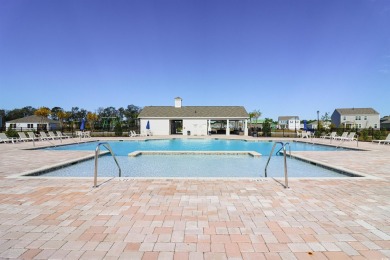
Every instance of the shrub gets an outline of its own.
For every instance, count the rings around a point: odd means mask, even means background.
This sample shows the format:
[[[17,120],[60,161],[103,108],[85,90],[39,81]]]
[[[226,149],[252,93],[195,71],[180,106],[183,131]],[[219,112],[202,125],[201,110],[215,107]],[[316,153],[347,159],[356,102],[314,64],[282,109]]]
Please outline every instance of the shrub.
[[[123,132],[122,127],[120,122],[117,122],[114,128],[115,136],[122,136]]]
[[[8,136],[6,137],[15,137],[17,138],[18,136],[17,131],[10,127],[9,127],[7,131],[4,133]]]

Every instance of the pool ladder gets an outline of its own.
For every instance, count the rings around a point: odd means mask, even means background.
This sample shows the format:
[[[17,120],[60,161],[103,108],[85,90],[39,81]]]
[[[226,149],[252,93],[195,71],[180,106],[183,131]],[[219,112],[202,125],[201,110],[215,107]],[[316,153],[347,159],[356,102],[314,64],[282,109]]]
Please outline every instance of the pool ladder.
[[[283,187],[288,188],[288,173],[287,169],[286,150],[286,145],[287,147],[288,145],[290,158],[291,158],[291,150],[290,145],[287,141],[287,143],[279,142],[275,142],[270,153],[268,160],[265,167],[265,177],[267,177],[267,168],[268,166],[274,151],[277,144],[281,144],[283,146],[275,153],[277,154],[283,150],[284,162],[284,168],[285,186]]]
[[[98,160],[100,152],[100,147],[101,145],[105,147],[111,154],[114,159],[115,162],[118,167],[119,171],[119,177],[121,177],[121,168],[109,144],[110,143],[104,142],[100,142],[102,143],[98,143],[95,150],[95,160],[94,177],[94,186],[92,187],[96,188],[98,186],[97,183],[98,162]]]

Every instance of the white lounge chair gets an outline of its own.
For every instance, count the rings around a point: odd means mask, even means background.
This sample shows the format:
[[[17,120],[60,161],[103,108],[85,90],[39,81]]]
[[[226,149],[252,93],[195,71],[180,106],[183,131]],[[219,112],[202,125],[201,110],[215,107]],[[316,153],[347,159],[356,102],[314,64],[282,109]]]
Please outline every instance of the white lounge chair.
[[[54,139],[60,139],[62,138],[57,135],[52,131],[48,131],[49,136],[53,138]]]
[[[13,142],[17,139],[10,137],[12,138],[7,137],[5,133],[0,133],[0,142],[5,142],[3,143],[10,142],[15,143]]]
[[[301,137],[304,138],[311,138],[311,132],[301,132]]]
[[[134,131],[129,131],[129,136],[132,137],[136,137],[141,135],[139,134],[138,134]]]
[[[59,131],[56,132],[58,137],[63,138],[71,138],[71,136],[66,135]]]
[[[30,131],[26,133],[28,134],[28,136],[33,139],[35,140],[39,140],[39,138],[33,133],[35,132]]]
[[[356,134],[355,132],[351,132],[347,135],[348,136],[344,138],[341,140],[352,141],[357,140],[357,138],[355,138]]]
[[[372,140],[372,142],[378,142],[378,144],[382,144],[380,143],[387,144],[385,143],[390,144],[390,134],[387,134],[389,135],[385,138],[387,139],[381,140]]]
[[[348,134],[348,132],[342,132],[344,133],[340,136],[335,136],[334,140],[335,139],[338,140],[342,140],[346,138],[347,138]]]
[[[48,139],[54,140],[54,138],[50,136],[49,136],[43,131],[41,131],[40,134],[40,139],[43,140],[50,140]]]
[[[21,141],[33,141],[33,138],[31,137],[27,137],[25,133],[23,132],[18,132],[19,138]]]
[[[337,132],[333,132],[331,133],[326,135],[320,136],[320,138],[327,139],[335,139],[333,138],[337,137]]]

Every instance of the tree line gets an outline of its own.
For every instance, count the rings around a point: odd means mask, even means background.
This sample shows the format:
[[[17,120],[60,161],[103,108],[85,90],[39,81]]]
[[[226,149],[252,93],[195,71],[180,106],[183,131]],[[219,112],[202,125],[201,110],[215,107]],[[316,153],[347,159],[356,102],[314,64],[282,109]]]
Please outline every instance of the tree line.
[[[28,116],[35,115],[42,117],[46,117],[50,119],[59,121],[62,129],[62,127],[71,125],[73,123],[79,123],[83,118],[86,119],[90,128],[94,129],[96,123],[102,124],[109,121],[119,123],[117,122],[124,123],[129,126],[137,126],[137,118],[142,108],[132,104],[125,107],[121,107],[117,109],[111,106],[106,108],[100,107],[94,112],[78,107],[72,107],[69,111],[57,106],[52,108],[44,107],[35,108],[31,106],[27,106],[22,108],[17,108],[12,110],[0,109],[0,117],[2,117],[2,128],[4,128],[6,122],[9,121]]]

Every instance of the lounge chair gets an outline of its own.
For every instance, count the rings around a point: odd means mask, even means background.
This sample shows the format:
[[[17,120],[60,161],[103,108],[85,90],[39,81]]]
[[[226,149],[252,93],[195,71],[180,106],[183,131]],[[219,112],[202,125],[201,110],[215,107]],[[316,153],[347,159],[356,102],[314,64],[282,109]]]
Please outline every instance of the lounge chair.
[[[71,138],[71,136],[66,135],[59,131],[56,132],[58,137],[61,138]]]
[[[347,137],[346,137],[341,140],[352,141],[357,140],[357,138],[355,138],[356,134],[355,132],[350,132]]]
[[[141,135],[139,134],[138,134],[134,131],[129,131],[129,136],[132,137],[136,137]]]
[[[0,142],[5,142],[3,143],[10,142],[15,143],[13,142],[17,139],[10,137],[12,138],[7,137],[5,133],[0,133]]]
[[[33,138],[31,137],[27,137],[25,133],[23,132],[18,132],[19,138],[21,141],[33,141]]]
[[[301,137],[304,138],[311,138],[311,132],[301,132]]]
[[[53,138],[54,139],[62,139],[52,131],[48,131],[49,136]]]
[[[33,133],[35,132],[30,131],[26,133],[28,134],[28,136],[33,139],[35,140],[39,140],[39,138]]]
[[[348,132],[342,132],[344,133],[340,136],[335,136],[334,139],[338,140],[342,140],[346,138],[347,138],[348,134]]]
[[[387,139],[381,140],[372,140],[372,142],[378,142],[378,144],[382,144],[380,143],[387,144],[385,143],[390,144],[390,134],[387,134],[389,135],[385,138]]]
[[[320,136],[320,138],[327,139],[335,139],[337,136],[337,132],[333,132],[331,133],[326,135]]]
[[[43,140],[50,140],[48,139],[54,140],[54,138],[50,136],[49,136],[43,131],[41,131],[40,134],[40,139]]]

